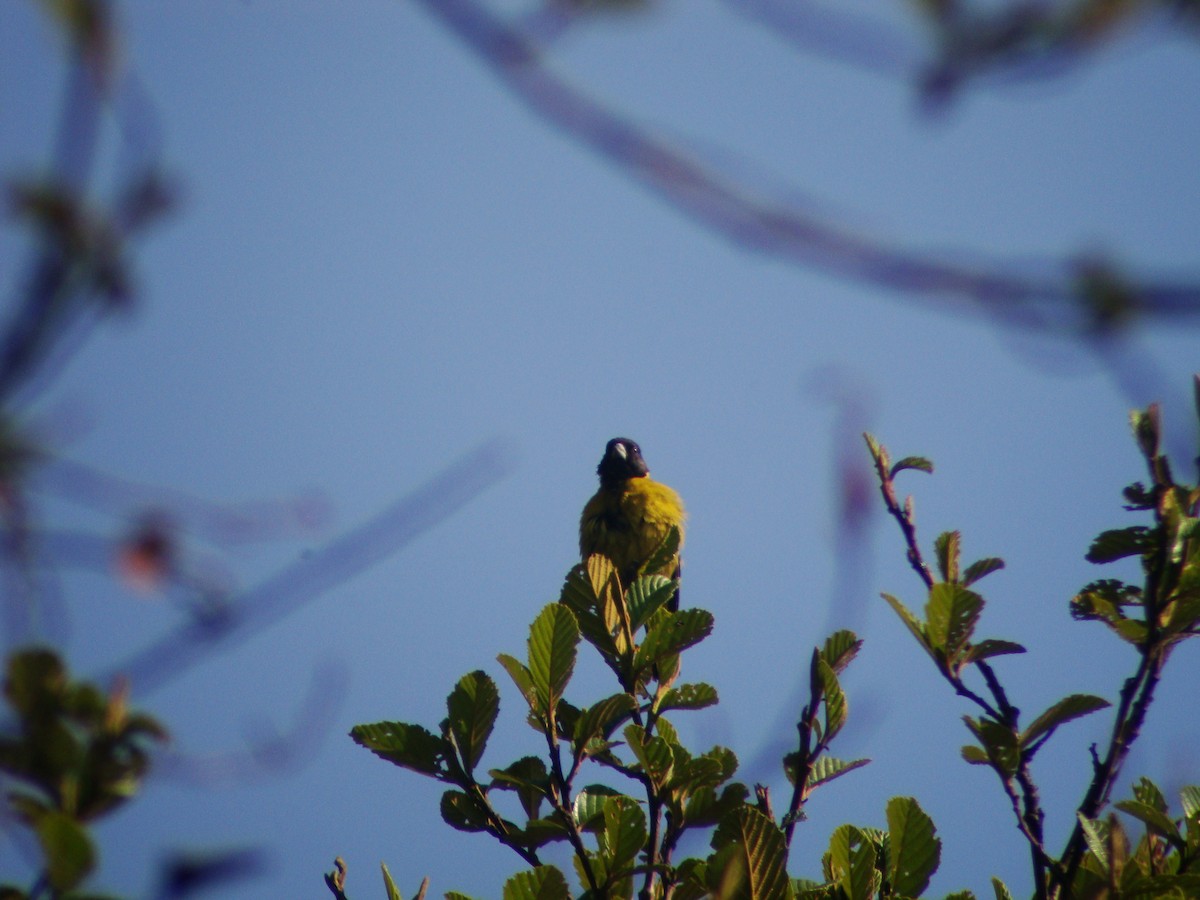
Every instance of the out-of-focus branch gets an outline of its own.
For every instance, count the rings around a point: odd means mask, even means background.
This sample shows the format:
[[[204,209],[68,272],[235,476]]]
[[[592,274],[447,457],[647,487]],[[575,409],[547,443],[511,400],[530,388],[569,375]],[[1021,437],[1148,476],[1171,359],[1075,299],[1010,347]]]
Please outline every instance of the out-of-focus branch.
[[[922,88],[928,100],[940,101],[970,81],[997,76],[1002,80],[1031,80],[1070,70],[1121,32],[1155,20],[1164,21],[1170,16],[1195,18],[1195,10],[1169,0],[1053,0],[1049,2],[1015,2],[999,5],[953,1],[921,4],[933,28],[936,45],[935,58],[924,74]]]
[[[104,685],[120,674],[128,678],[142,696],[207,658],[218,647],[224,648],[253,635],[392,554],[449,517],[508,474],[514,465],[511,453],[499,441],[491,441],[463,457],[428,482],[393,503],[364,524],[344,534],[246,592],[234,602],[216,608],[212,617],[191,620],[93,679]]]
[[[265,776],[300,768],[316,753],[322,739],[332,732],[341,706],[348,692],[349,677],[344,664],[327,663],[317,667],[312,674],[307,692],[288,727],[283,730],[268,727],[269,715],[258,711],[249,719],[244,747],[200,755],[185,753],[176,748],[161,752],[157,757],[152,776],[197,786],[209,787],[259,781]]]
[[[156,113],[135,75],[120,66],[109,0],[82,0],[69,4],[44,4],[59,23],[67,40],[67,74],[49,172],[35,183],[12,186],[7,197],[13,212],[39,233],[0,335],[0,401],[11,407],[20,393],[26,402],[58,372],[104,313],[127,306],[132,294],[132,280],[124,251],[126,243],[172,204],[172,193],[158,173],[160,144]],[[106,109],[120,133],[117,164],[112,173],[116,194],[106,209],[93,209],[88,195],[98,179],[97,166]]]
[[[926,18],[928,50],[872,17],[840,9],[834,4],[789,0],[723,0],[726,9],[754,22],[797,51],[847,65],[857,70],[917,87],[928,104],[943,104],[969,83],[995,87],[1044,79],[1072,71],[1120,33],[1146,24],[1197,15],[1184,4],[1160,0],[1047,0],[986,5],[968,2],[931,2],[912,5]]]
[[[50,493],[87,508],[114,515],[126,515],[133,511],[163,510],[187,531],[212,544],[225,547],[312,533],[329,521],[331,508],[327,499],[314,493],[290,497],[223,503],[207,500],[174,488],[150,485],[133,479],[102,471],[85,463],[55,454],[47,454],[38,469],[32,487],[37,493]]]
[[[546,65],[540,46],[475,0],[417,0],[480,58],[519,99],[542,117],[647,186],[693,220],[739,246],[950,310],[980,312],[1009,324],[1070,334],[1121,321],[1132,315],[1183,317],[1200,314],[1200,284],[1139,281],[1117,277],[1100,264],[1067,260],[1046,264],[1044,276],[1030,275],[1002,265],[972,265],[910,251],[855,232],[822,217],[770,199],[759,199],[724,173],[705,166],[565,81]],[[1114,318],[1111,305],[1115,298],[1121,306]],[[1121,291],[1102,290],[1119,282]]]
[[[791,0],[722,0],[726,8],[762,26],[797,51],[847,65],[857,70],[894,80],[908,82],[920,70],[919,54],[898,34],[871,18],[831,5]]]

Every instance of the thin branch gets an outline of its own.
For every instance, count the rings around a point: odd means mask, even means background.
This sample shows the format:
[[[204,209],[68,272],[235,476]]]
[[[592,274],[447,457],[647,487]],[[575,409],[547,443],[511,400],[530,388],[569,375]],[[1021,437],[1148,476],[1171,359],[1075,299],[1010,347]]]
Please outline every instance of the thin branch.
[[[991,666],[986,660],[978,660],[975,664],[982,674],[990,692],[996,701],[999,714],[996,718],[1001,722],[1016,731],[1018,726],[1019,710],[1010,703],[1003,687],[1000,683]]]
[[[530,866],[539,867],[543,864],[535,851],[517,842],[509,833],[508,825],[491,804],[484,789],[472,777],[470,786],[473,800],[477,808],[484,816],[487,821],[489,833],[493,835],[502,844],[515,851]]]
[[[1044,846],[1044,818],[1038,790],[1029,769],[1032,752],[1024,749],[1019,752],[1019,760],[1015,776],[1022,792],[1019,797],[1013,786],[1012,777],[997,769],[1005,793],[1010,799],[1018,828],[1029,842],[1037,900],[1044,900],[1048,896],[1045,874],[1047,870],[1058,872],[1058,865],[1047,853]],[[973,702],[993,720],[1008,730],[1019,743],[1019,709],[1011,703],[1003,686],[989,663],[983,659],[975,662],[994,701],[994,705],[967,687],[959,671],[945,659],[935,654],[938,670],[959,695]],[[936,584],[931,571],[924,560],[916,537],[916,526],[910,497],[902,508],[897,500],[889,455],[868,436],[868,440],[886,507],[900,527],[905,539],[909,563],[930,590]]]
[[[880,484],[880,489],[888,512],[898,523],[906,543],[908,562],[929,589],[936,583],[931,571],[925,562],[917,540],[915,521],[912,513],[911,498],[902,508],[898,501],[892,475],[887,466],[886,457],[880,456],[874,460]]]
[[[1037,897],[1042,898],[1046,896],[1044,873],[1046,869],[1054,869],[1057,863],[1045,850],[1039,828],[1033,828],[1022,810],[1021,800],[1013,786],[1011,779],[1001,778],[1000,780],[1006,795],[1009,799],[1019,829],[1030,845],[1034,861],[1034,881]]]
[[[960,677],[950,673],[939,666],[939,670],[955,690],[957,695],[963,697],[976,705],[986,714],[994,720],[1001,723],[1004,721],[1001,713],[989,702],[966,686]]]
[[[1044,845],[1044,821],[1045,817],[1040,804],[1040,795],[1029,768],[1029,754],[1023,752],[1015,778],[1021,789],[1022,802],[1023,808],[1018,809],[1014,802],[1014,813],[1017,817],[1018,827],[1026,837],[1031,847],[1031,863],[1037,900],[1046,900],[1048,893],[1046,871],[1059,871],[1059,863],[1048,854]]]
[[[568,831],[568,838],[579,862],[591,892],[595,894],[600,888],[571,806],[571,784],[563,775],[560,751],[553,723],[549,722],[544,733],[548,748],[548,753],[551,763],[551,790],[549,798],[553,807],[563,819]]]
[[[639,893],[640,900],[650,900],[653,896],[653,888],[659,862],[659,836],[662,823],[662,805],[655,793],[652,786],[648,782],[647,789],[647,811],[649,822],[649,831],[646,854],[647,865],[642,889]]]
[[[1153,647],[1144,650],[1137,672],[1126,681],[1121,692],[1108,751],[1102,760],[1094,766],[1094,775],[1078,811],[1087,818],[1094,819],[1107,804],[1124,762],[1139,734],[1155,692],[1166,658],[1165,648]],[[1077,820],[1063,855],[1063,866],[1060,884],[1071,885],[1086,852],[1086,844],[1082,824]]]
[[[825,748],[823,741],[819,741],[814,749],[810,746],[816,720],[816,711],[809,704],[805,707],[797,727],[799,735],[799,743],[792,795],[784,819],[785,845],[790,848],[796,823],[799,819],[803,805],[809,794],[808,783],[815,760]]]

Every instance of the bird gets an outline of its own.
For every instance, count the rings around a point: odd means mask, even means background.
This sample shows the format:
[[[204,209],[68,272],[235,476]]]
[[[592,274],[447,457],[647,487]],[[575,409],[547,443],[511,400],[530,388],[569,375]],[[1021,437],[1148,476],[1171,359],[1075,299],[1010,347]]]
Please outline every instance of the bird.
[[[682,550],[686,514],[682,499],[671,487],[651,479],[639,445],[629,438],[617,437],[609,441],[597,469],[600,485],[596,493],[588,500],[581,515],[579,540],[581,557],[584,562],[593,554],[603,554],[613,562],[623,587],[627,588],[638,575],[638,571],[662,544],[673,526],[679,530],[679,543]],[[646,573],[678,578],[682,567],[677,553],[663,568]],[[679,595],[677,590],[666,606],[671,612],[678,611]]]

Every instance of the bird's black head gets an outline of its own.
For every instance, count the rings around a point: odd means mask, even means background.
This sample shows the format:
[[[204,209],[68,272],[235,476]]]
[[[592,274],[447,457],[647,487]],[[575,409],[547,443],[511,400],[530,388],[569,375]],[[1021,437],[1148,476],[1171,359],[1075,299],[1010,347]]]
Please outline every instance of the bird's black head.
[[[596,469],[602,486],[613,486],[631,478],[645,477],[650,472],[642,456],[640,448],[636,442],[627,438],[614,438],[607,443],[604,456]]]

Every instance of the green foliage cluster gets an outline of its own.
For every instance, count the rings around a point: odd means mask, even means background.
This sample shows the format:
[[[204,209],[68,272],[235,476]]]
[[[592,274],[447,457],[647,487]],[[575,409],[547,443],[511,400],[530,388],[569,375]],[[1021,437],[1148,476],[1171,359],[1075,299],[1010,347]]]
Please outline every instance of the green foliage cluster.
[[[1025,725],[990,662],[993,657],[1026,652],[1019,644],[1005,640],[974,638],[985,602],[971,586],[1004,563],[987,557],[961,569],[959,532],[945,532],[935,540],[936,577],[926,563],[917,540],[911,501],[899,503],[893,481],[904,470],[932,471],[932,462],[915,456],[892,463],[888,453],[871,435],[865,435],[887,508],[899,525],[907,543],[909,563],[925,583],[928,595],[922,619],[891,594],[883,595],[956,693],[972,702],[981,714],[963,718],[976,742],[962,747],[964,760],[994,770],[1029,846],[1037,898],[1200,897],[1198,789],[1186,788],[1183,795],[1184,829],[1171,817],[1160,789],[1144,778],[1134,787],[1135,799],[1115,806],[1147,825],[1146,835],[1131,856],[1129,842],[1117,818],[1099,821],[1133,743],[1137,739],[1173,647],[1200,632],[1200,487],[1176,481],[1162,449],[1159,408],[1131,413],[1132,430],[1151,477],[1148,485],[1138,481],[1125,489],[1126,510],[1152,513],[1154,523],[1105,531],[1096,538],[1085,558],[1097,565],[1135,556],[1141,561],[1143,584],[1136,585],[1110,578],[1091,582],[1069,603],[1075,619],[1100,621],[1138,652],[1137,667],[1120,692],[1108,747],[1103,756],[1093,749],[1093,777],[1076,812],[1077,822],[1064,850],[1055,856],[1045,844],[1043,811],[1031,765],[1038,752],[1062,724],[1112,706],[1108,699],[1075,693],[1058,701]],[[977,693],[964,678],[975,669],[985,688]]]
[[[35,835],[43,857],[43,875],[29,893],[13,885],[0,885],[0,900],[22,900],[43,895],[80,900],[96,896],[75,890],[95,867],[98,855],[89,827],[135,795],[147,770],[154,745],[167,739],[165,731],[152,717],[128,710],[126,691],[119,687],[107,696],[90,683],[72,681],[60,658],[49,649],[28,649],[9,656],[3,695],[16,719],[15,728],[0,736],[0,769],[19,786],[7,794],[14,817]]]
[[[447,715],[436,733],[409,722],[382,722],[354,727],[352,739],[385,760],[448,784],[441,803],[442,818],[457,830],[490,834],[534,867],[513,877],[504,887],[504,898],[572,896],[566,876],[538,855],[551,843],[568,843],[584,897],[706,897],[887,898],[917,895],[936,868],[941,848],[932,823],[913,798],[896,798],[888,805],[888,830],[843,827],[832,836],[821,882],[790,879],[785,868],[792,830],[813,790],[868,762],[838,760],[825,752],[845,724],[849,708],[838,678],[862,645],[850,631],[837,632],[812,653],[812,688],[799,725],[800,745],[782,761],[794,791],[786,814],[776,822],[768,791],[732,781],[739,761],[731,750],[718,746],[699,753],[686,747],[666,714],[704,709],[717,703],[717,690],[706,682],[679,682],[682,654],[710,635],[714,618],[705,610],[665,608],[678,586],[673,579],[644,574],[678,549],[675,531],[626,590],[608,558],[597,555],[570,570],[557,603],[545,607],[530,627],[526,658],[497,657],[527,706],[526,720],[545,744],[545,756],[525,756],[480,778],[479,768],[499,711],[499,691],[482,670],[465,675],[447,697]],[[566,699],[581,642],[590,646],[608,667],[621,690],[581,707]],[[681,838],[693,829],[708,833],[711,854],[676,859]],[[502,813],[496,800],[512,793],[521,814],[516,822]],[[582,784],[585,771],[605,770],[620,787],[597,780]],[[344,897],[344,878],[334,895]]]
[[[482,670],[466,674],[451,691],[438,732],[400,721],[355,726],[352,739],[387,761],[443,782],[442,817],[457,830],[490,834],[533,867],[507,880],[504,900],[572,897],[567,876],[539,855],[551,843],[568,843],[582,898],[769,898],[773,900],[896,900],[922,897],[942,857],[934,823],[913,798],[895,797],[886,806],[886,829],[843,824],[831,836],[819,880],[792,878],[786,868],[792,836],[813,790],[869,762],[830,757],[829,745],[846,723],[849,707],[838,677],[862,648],[854,633],[839,630],[813,651],[809,668],[809,696],[797,723],[798,745],[781,760],[792,791],[786,811],[777,819],[768,788],[734,782],[738,759],[728,748],[687,749],[666,714],[704,709],[718,702],[713,685],[679,682],[682,656],[712,632],[713,616],[700,609],[667,610],[677,582],[644,573],[656,567],[652,558],[632,585],[622,585],[609,559],[595,555],[568,573],[559,601],[544,608],[530,627],[526,658],[497,657],[527,706],[526,721],[543,740],[546,754],[479,771],[499,713],[499,688]],[[1077,826],[1063,851],[1053,856],[1045,844],[1043,811],[1031,763],[1062,725],[1113,706],[1101,696],[1071,693],[1024,723],[991,663],[998,658],[1027,652],[1018,642],[976,635],[986,603],[976,584],[1005,564],[993,556],[963,565],[959,532],[944,532],[933,542],[934,566],[927,565],[917,538],[911,498],[899,503],[894,480],[903,470],[933,471],[932,462],[917,456],[892,462],[886,448],[866,435],[885,504],[905,535],[909,562],[926,586],[923,616],[889,593],[883,595],[949,685],[977,709],[963,719],[974,741],[961,749],[965,761],[994,771],[1029,849],[1038,900],[1200,897],[1200,787],[1184,788],[1181,819],[1173,818],[1160,788],[1143,778],[1116,809],[1145,826],[1136,848],[1115,813],[1102,817],[1126,756],[1143,723],[1171,648],[1200,630],[1200,488],[1176,482],[1160,449],[1158,410],[1134,413],[1133,428],[1152,480],[1126,488],[1129,510],[1153,513],[1154,524],[1104,532],[1087,555],[1096,564],[1138,554],[1146,580],[1139,586],[1107,579],[1087,585],[1070,605],[1077,618],[1101,621],[1138,652],[1139,663],[1116,704],[1111,741],[1104,756],[1093,750],[1093,779],[1076,812]],[[581,642],[591,646],[611,671],[620,690],[581,707],[567,699]],[[692,829],[707,833],[710,854],[677,859],[681,837]],[[326,879],[336,897],[346,900],[344,866]],[[506,816],[496,801],[514,794],[519,817]],[[993,877],[995,900],[1012,900],[1006,885]],[[658,554],[674,554],[679,536],[673,533]],[[584,782],[584,773],[600,770],[609,780]],[[388,897],[401,896],[384,868]],[[972,900],[968,890],[947,900]]]

